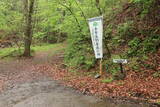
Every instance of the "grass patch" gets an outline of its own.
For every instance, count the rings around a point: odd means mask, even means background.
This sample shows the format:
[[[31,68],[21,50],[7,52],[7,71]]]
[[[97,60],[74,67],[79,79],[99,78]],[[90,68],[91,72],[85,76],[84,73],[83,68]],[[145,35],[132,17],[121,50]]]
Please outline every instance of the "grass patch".
[[[65,48],[64,44],[60,43],[58,44],[45,44],[36,46],[32,46],[31,49],[31,53],[33,56],[35,51],[36,52],[48,51],[52,49],[54,53],[60,52],[60,51],[64,50],[64,46]],[[15,47],[10,47],[12,48],[6,48],[0,49],[0,59],[5,58],[10,58],[19,56],[23,54],[24,50],[24,48],[21,48],[19,51],[19,49]]]
[[[0,58],[4,57],[8,55],[17,49],[15,48],[3,48],[5,49],[0,49]]]
[[[61,43],[57,44],[44,44],[36,46],[33,46],[30,48],[37,52],[40,51],[47,51],[51,49],[58,50],[62,49],[63,47],[64,49],[64,45]]]

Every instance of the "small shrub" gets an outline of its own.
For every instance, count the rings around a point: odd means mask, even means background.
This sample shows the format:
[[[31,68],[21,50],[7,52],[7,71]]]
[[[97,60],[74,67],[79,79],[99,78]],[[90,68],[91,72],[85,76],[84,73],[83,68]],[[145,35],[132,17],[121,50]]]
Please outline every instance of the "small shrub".
[[[77,67],[78,70],[80,68],[85,69],[89,69],[94,66],[96,62],[92,48],[91,44],[87,43],[85,39],[85,38],[81,36],[85,36],[78,33],[76,33],[69,36],[71,36],[70,40],[69,38],[68,40],[69,44],[65,52],[65,61],[68,66],[73,67]],[[86,43],[84,43],[85,41]]]
[[[138,51],[140,47],[141,40],[138,38],[136,37],[128,43],[129,48],[128,51],[128,56],[133,56],[137,55],[139,51]]]
[[[112,55],[112,57],[108,60],[105,61],[105,64],[106,72],[112,74],[113,75],[120,71],[120,69],[119,64],[117,64],[113,63],[113,59],[117,59],[122,58],[118,55]]]
[[[133,38],[133,31],[132,33],[133,27],[133,21],[128,21],[124,23],[118,25],[117,32],[117,34],[116,35],[120,37],[121,41],[120,39],[121,42],[127,41],[132,38]]]
[[[148,14],[151,7],[151,6],[155,0],[131,0],[131,2],[136,3],[141,9],[142,10],[140,16],[141,14],[141,18],[143,18]]]
[[[144,42],[143,40],[143,52],[145,53],[152,52],[156,52],[158,49],[160,45],[160,35],[158,34],[151,34],[149,37],[145,38]]]

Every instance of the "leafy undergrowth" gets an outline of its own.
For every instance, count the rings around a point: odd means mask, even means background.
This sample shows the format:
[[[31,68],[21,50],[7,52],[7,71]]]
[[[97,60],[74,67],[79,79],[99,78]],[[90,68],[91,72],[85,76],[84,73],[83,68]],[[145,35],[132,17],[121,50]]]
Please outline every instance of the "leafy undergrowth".
[[[88,94],[92,94],[105,97],[124,98],[128,98],[148,101],[154,103],[158,103],[160,98],[160,80],[159,76],[158,78],[153,77],[153,75],[151,75],[155,72],[150,70],[145,70],[144,72],[140,72],[128,71],[127,73],[127,77],[123,80],[115,80],[108,82],[103,82],[104,78],[96,79],[94,78],[93,74],[97,73],[95,71],[89,72],[69,72],[66,68],[66,67],[62,62],[63,58],[60,59],[59,56],[55,56],[54,61],[52,66],[47,66],[41,65],[37,66],[32,70],[34,71],[38,71],[44,74],[45,75],[49,76],[56,80],[61,80],[63,84],[68,85],[66,86],[72,87],[79,90],[84,93]]]

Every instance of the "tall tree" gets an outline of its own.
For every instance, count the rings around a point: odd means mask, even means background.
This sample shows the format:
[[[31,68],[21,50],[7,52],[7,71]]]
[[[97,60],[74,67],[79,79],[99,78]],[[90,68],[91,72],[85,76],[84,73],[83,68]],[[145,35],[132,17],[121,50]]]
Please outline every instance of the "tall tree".
[[[24,0],[24,7],[25,15],[24,13],[25,17],[25,29],[24,33],[25,37],[24,44],[24,49],[25,47],[24,54],[23,55],[27,57],[30,56],[31,56],[31,50],[30,46],[31,47],[32,38],[33,26],[32,22],[33,23],[32,17],[33,19],[34,8],[35,0]]]

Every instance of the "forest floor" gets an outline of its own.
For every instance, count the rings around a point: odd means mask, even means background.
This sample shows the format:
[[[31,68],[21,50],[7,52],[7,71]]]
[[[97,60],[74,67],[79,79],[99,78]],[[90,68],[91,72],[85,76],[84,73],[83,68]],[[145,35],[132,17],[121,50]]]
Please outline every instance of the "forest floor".
[[[63,62],[63,51],[60,50],[63,49],[63,46],[59,47],[54,47],[54,49],[50,49],[47,51],[37,52],[34,57],[27,59],[26,58],[6,59],[0,60],[0,106],[7,107],[42,107],[51,107],[57,104],[57,107],[117,107],[148,107],[152,106],[155,107],[159,105],[154,103],[159,101],[160,97],[159,93],[160,87],[160,79],[158,78],[146,77],[148,78],[137,78],[137,73],[128,73],[125,80],[118,81],[114,81],[110,83],[103,83],[101,79],[94,79],[94,74],[97,72],[69,72]],[[77,93],[74,89],[78,90],[83,94]],[[98,96],[99,97],[88,96],[90,94]],[[105,101],[98,98],[105,98]],[[151,104],[147,104],[148,101],[153,103]],[[56,102],[52,100],[57,99]],[[67,106],[68,103],[72,105]],[[77,103],[81,101],[83,103]],[[67,87],[72,87],[73,89]],[[65,101],[65,103],[61,103]],[[26,105],[29,104],[29,106]]]

